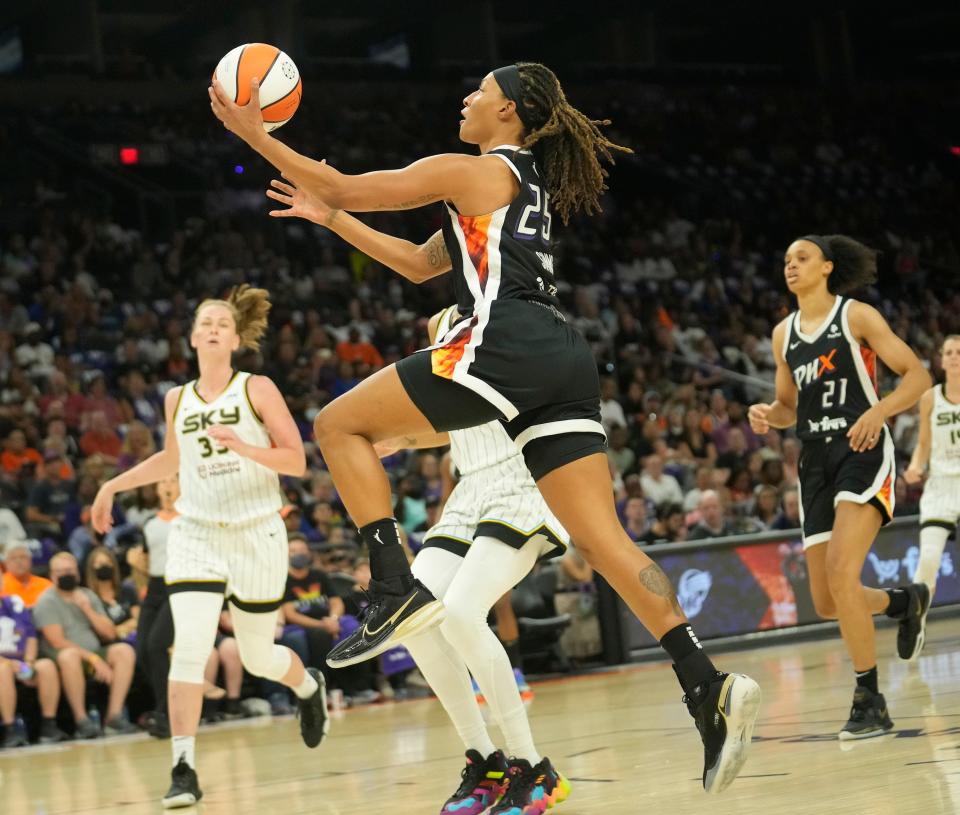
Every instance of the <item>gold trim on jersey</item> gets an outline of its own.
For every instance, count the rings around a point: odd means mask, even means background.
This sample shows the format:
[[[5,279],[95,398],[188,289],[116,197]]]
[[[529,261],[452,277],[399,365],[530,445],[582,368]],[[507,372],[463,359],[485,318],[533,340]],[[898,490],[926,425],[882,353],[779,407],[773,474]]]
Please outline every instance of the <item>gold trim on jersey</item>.
[[[265,425],[264,420],[253,405],[248,390],[249,381],[252,377],[251,373],[244,382],[244,386],[243,388],[245,397],[248,405],[254,417],[261,425]]]
[[[241,372],[238,370],[233,372],[233,375],[221,392],[211,401],[216,402],[230,387],[236,378]],[[197,389],[197,384],[198,380],[193,380],[192,385],[193,391],[197,397],[204,404],[212,404],[204,399]]]
[[[547,523],[542,523],[529,531],[520,529],[505,521],[494,518],[481,518],[478,522],[478,526],[482,523],[494,523],[504,526],[517,533],[528,537],[532,537],[544,530],[548,531],[552,535],[559,541],[561,545],[566,546],[562,537],[549,527]]]
[[[180,389],[175,407],[174,412],[171,419],[171,423],[175,424],[176,419],[186,386],[181,386]]]

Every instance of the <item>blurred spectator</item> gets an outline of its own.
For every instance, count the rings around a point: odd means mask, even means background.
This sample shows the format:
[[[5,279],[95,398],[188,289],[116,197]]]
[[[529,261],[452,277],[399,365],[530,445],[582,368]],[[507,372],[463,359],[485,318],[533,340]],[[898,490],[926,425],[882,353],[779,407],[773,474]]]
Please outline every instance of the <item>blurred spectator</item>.
[[[781,509],[779,513],[772,523],[771,528],[778,530],[791,530],[800,529],[802,525],[800,518],[800,498],[799,493],[796,487],[789,487],[783,490],[781,498]]]
[[[88,428],[80,438],[79,445],[82,453],[86,456],[98,455],[105,461],[112,465],[116,465],[124,444],[113,428],[117,425],[109,423],[106,413],[102,410],[95,410],[85,414],[87,421]]]
[[[64,692],[74,716],[78,738],[98,738],[102,733],[89,717],[85,705],[87,668],[95,680],[109,686],[109,697],[103,731],[109,735],[133,732],[137,729],[129,721],[124,706],[134,673],[135,653],[130,644],[117,642],[117,633],[100,600],[91,590],[80,586],[79,568],[72,554],[60,552],[50,560],[50,573],[54,586],[42,595],[34,608],[34,618],[41,637],[40,655],[54,660],[59,667]]]
[[[614,425],[608,433],[609,443],[607,450],[607,455],[615,471],[621,475],[628,473],[632,470],[636,462],[636,457],[633,451],[627,446],[629,438],[627,428],[623,425]]]
[[[13,429],[7,436],[3,453],[0,457],[0,464],[5,472],[16,477],[33,474],[42,470],[42,457],[39,451],[28,445],[25,433],[19,429]]]
[[[602,641],[595,584],[593,580],[593,570],[571,544],[559,561],[555,606],[558,614],[570,614],[572,624],[561,633],[560,645],[566,655],[572,660],[583,660],[598,655],[602,650]]]
[[[101,602],[106,613],[116,628],[116,639],[128,641],[137,629],[137,623],[140,611],[140,603],[138,594],[132,583],[125,581],[121,582],[119,564],[113,552],[105,546],[98,546],[91,551],[87,560],[85,585],[92,589]]]
[[[49,453],[46,458],[43,475],[34,482],[27,501],[26,517],[28,522],[28,530],[36,537],[52,536],[62,541],[64,523],[67,509],[74,496],[75,488],[73,482],[62,480],[61,475],[62,456],[57,453]]]
[[[144,461],[156,452],[156,446],[152,432],[142,421],[134,420],[128,426],[117,461],[117,470],[122,472]]]
[[[682,542],[688,539],[689,533],[686,524],[686,514],[682,506],[678,504],[666,504],[658,508],[656,521],[651,527],[647,537],[652,544]]]
[[[60,694],[60,681],[55,664],[50,659],[38,659],[38,639],[30,611],[18,596],[0,594],[0,721],[0,747],[6,749],[27,744],[26,734],[19,732],[15,726],[17,684],[37,689],[42,718],[39,741],[44,744],[62,741],[66,736],[57,726],[56,717]]]
[[[336,354],[343,361],[350,363],[363,363],[375,370],[383,367],[383,358],[377,349],[369,342],[362,338],[357,328],[351,327],[348,333],[348,339],[338,343],[336,347]]]
[[[751,515],[760,525],[762,529],[767,530],[774,529],[773,525],[779,517],[779,507],[780,501],[777,489],[769,485],[760,485],[755,492],[755,502]]]
[[[333,583],[326,573],[311,567],[313,558],[304,536],[295,533],[289,536],[289,571],[282,608],[285,621],[288,625],[299,625],[306,631],[310,652],[310,666],[323,669],[326,656],[339,634],[340,628],[340,618],[344,612],[343,600],[337,595]]]
[[[617,398],[618,394],[616,380],[612,377],[604,377],[601,381],[601,393],[600,406],[601,422],[608,437],[615,426],[627,427],[627,420],[622,407]]]
[[[623,509],[624,521],[624,528],[628,536],[636,543],[647,543],[651,525],[647,515],[646,501],[641,497],[629,497],[626,502]]]
[[[657,506],[667,503],[683,503],[683,493],[677,480],[674,476],[664,473],[664,461],[662,456],[658,454],[651,454],[645,459],[641,476],[641,483],[644,495]]]
[[[43,593],[52,586],[52,582],[46,578],[36,575],[32,573],[32,558],[30,544],[24,540],[16,540],[7,543],[4,553],[4,564],[5,570],[3,574],[2,594],[15,596],[19,597],[27,608],[32,608]]]
[[[702,494],[698,507],[699,519],[696,524],[692,527],[688,536],[688,541],[722,537],[734,534],[733,526],[725,517],[723,504],[720,496],[715,490],[708,490]]]
[[[695,480],[694,487],[687,492],[685,496],[682,505],[685,512],[693,512],[697,507],[704,492],[715,487],[714,478],[715,471],[712,466],[705,465],[697,468],[695,475]]]

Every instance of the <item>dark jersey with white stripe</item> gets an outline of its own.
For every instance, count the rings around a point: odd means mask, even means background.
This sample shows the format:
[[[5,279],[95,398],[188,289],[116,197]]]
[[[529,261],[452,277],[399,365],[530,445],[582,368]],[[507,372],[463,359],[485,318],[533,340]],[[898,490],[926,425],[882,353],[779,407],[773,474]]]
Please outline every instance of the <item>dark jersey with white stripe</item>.
[[[878,402],[876,378],[876,353],[855,340],[849,326],[848,313],[854,300],[837,296],[833,309],[818,329],[808,336],[801,331],[799,310],[788,317],[784,337],[783,354],[798,390],[797,433],[801,440],[807,441],[846,434],[865,411]]]
[[[511,203],[489,214],[473,216],[460,215],[449,201],[444,208],[442,232],[452,263],[458,310],[462,316],[474,315],[485,307],[489,311],[495,301],[516,298],[536,301],[556,306],[551,239],[552,216],[549,206],[549,196],[538,173],[532,153],[514,146],[500,146],[486,155],[496,155],[508,165],[517,178],[520,186],[517,196]]]

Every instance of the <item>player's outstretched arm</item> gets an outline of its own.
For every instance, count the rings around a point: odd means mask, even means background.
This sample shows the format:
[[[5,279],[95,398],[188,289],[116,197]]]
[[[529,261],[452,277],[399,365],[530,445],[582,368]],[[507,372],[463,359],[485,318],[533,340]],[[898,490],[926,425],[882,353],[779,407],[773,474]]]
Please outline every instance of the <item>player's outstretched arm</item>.
[[[166,435],[164,448],[129,470],[107,481],[100,487],[91,509],[91,518],[94,528],[101,534],[108,532],[112,526],[112,515],[113,499],[116,494],[171,477],[179,470],[179,449],[173,423],[182,388],[177,387],[169,390],[165,396]]]
[[[780,429],[790,427],[796,423],[797,389],[790,370],[782,353],[782,348],[786,324],[784,320],[774,330],[772,337],[773,353],[776,364],[775,385],[775,399],[773,403],[759,403],[751,406],[748,413],[750,424],[755,433],[762,434],[768,432],[771,427]]]
[[[490,186],[495,188],[504,182],[489,173],[489,165],[483,165],[476,157],[463,154],[444,154],[424,158],[402,169],[370,172],[358,175],[349,175],[339,172],[324,162],[306,157],[276,139],[263,129],[259,98],[259,88],[255,79],[251,85],[251,98],[247,105],[239,106],[229,98],[218,81],[214,80],[208,91],[213,112],[222,123],[281,172],[284,177],[336,208],[351,211],[401,210],[419,207],[442,200],[457,200],[466,192],[478,186]]]
[[[919,406],[919,414],[920,424],[917,445],[913,453],[908,467],[904,473],[904,477],[908,484],[915,484],[921,481],[928,464],[931,450],[932,431],[931,424],[931,417],[934,398],[934,387],[926,391],[921,398]]]
[[[887,419],[913,406],[931,386],[932,380],[922,363],[910,347],[892,331],[886,321],[874,307],[855,301],[849,309],[848,320],[851,332],[857,341],[876,352],[881,361],[902,378],[893,391],[864,413],[847,433],[852,449],[860,451],[872,448],[879,442],[881,431]]]
[[[420,283],[449,271],[452,265],[441,232],[436,232],[426,243],[419,245],[378,231],[340,209],[331,206],[321,198],[291,184],[274,179],[266,195],[287,207],[269,212],[272,217],[300,217],[327,228],[358,249],[412,282]]]
[[[250,376],[247,385],[251,405],[257,417],[262,421],[273,443],[272,447],[260,447],[248,444],[238,437],[232,428],[222,425],[214,425],[207,431],[209,436],[218,443],[237,453],[281,474],[302,477],[306,471],[306,458],[300,433],[285,401],[273,381],[266,376]]]

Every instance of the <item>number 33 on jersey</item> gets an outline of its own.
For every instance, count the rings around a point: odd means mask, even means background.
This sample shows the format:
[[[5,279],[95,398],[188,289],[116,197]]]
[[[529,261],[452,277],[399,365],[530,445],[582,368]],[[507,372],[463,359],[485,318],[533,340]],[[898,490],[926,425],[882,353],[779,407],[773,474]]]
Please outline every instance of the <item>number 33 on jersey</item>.
[[[247,444],[266,448],[272,446],[269,434],[250,402],[246,386],[251,374],[237,371],[217,400],[206,403],[196,390],[196,380],[183,386],[173,419],[180,455],[179,475],[182,496],[177,501],[177,510],[183,515],[203,521],[237,524],[263,517],[279,510],[282,505],[275,472],[222,446],[206,433],[214,425],[228,426]]]

